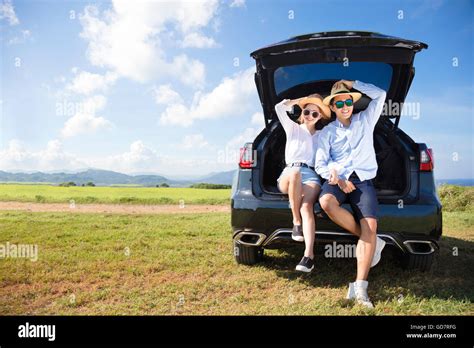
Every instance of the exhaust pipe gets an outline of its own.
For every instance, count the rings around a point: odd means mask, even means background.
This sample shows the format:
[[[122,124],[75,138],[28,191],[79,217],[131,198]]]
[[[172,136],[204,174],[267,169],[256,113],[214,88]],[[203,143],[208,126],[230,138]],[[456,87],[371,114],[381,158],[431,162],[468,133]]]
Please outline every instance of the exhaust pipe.
[[[242,231],[244,232],[240,232],[234,237],[234,241],[243,245],[250,246],[259,246],[262,244],[266,237],[266,235],[262,233],[252,232]]]
[[[434,242],[430,241],[408,240],[407,240],[403,242],[403,243],[408,251],[412,254],[421,255],[426,255],[431,254],[436,251],[438,247]]]

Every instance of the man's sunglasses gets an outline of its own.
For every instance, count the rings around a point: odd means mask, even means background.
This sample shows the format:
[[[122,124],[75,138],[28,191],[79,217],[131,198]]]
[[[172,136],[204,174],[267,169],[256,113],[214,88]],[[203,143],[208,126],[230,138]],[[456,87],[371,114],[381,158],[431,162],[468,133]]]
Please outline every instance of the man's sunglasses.
[[[321,114],[317,111],[315,111],[311,112],[310,110],[306,109],[303,112],[303,113],[306,117],[307,116],[311,114],[313,118],[316,118]]]
[[[343,108],[344,104],[349,107],[353,106],[353,101],[352,99],[348,99],[344,101],[341,100],[334,103],[337,109],[339,109]]]

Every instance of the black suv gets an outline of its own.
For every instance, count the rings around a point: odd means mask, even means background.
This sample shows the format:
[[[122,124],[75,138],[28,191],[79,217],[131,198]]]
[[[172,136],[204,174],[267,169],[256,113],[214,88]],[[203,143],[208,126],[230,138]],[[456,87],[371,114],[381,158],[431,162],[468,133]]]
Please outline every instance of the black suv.
[[[413,65],[415,54],[428,46],[423,43],[375,33],[374,32],[325,32],[298,36],[254,51],[251,55],[256,61],[255,81],[265,118],[265,127],[252,143],[246,143],[241,150],[239,166],[233,181],[231,199],[231,222],[233,231],[234,253],[237,263],[252,265],[261,260],[264,249],[279,248],[292,244],[292,216],[287,195],[280,193],[275,182],[285,165],[284,154],[286,135],[276,116],[274,105],[286,98],[291,99],[315,93],[327,96],[332,84],[340,79],[355,80],[371,83],[387,91],[385,107],[374,131],[374,144],[378,166],[375,183],[379,205],[378,235],[399,252],[402,266],[406,269],[428,270],[439,247],[437,242],[442,234],[442,207],[436,191],[433,172],[433,152],[423,143],[417,143],[399,128],[400,117],[417,109],[408,104],[402,113],[399,107],[404,101],[415,73]],[[354,243],[357,238],[333,223],[316,202],[314,209],[316,220],[316,243]],[[355,104],[354,113],[364,109],[371,100],[364,94],[360,101]],[[302,110],[295,110],[294,115],[289,115],[294,121]],[[350,204],[343,203],[343,207],[351,211]],[[333,114],[329,123],[336,118]],[[320,128],[325,125],[317,123]]]

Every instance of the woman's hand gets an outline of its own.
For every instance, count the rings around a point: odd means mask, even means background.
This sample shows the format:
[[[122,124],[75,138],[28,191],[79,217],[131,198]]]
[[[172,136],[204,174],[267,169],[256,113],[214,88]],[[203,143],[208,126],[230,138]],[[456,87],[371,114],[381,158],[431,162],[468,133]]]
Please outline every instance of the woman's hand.
[[[338,176],[337,170],[333,169],[331,169],[330,172],[330,176],[328,182],[330,185],[334,185],[338,184],[339,179]]]
[[[299,100],[300,99],[285,99],[284,102],[285,105],[290,107],[291,106],[296,105]]]
[[[288,99],[284,99],[277,104],[276,104],[275,108],[278,109],[287,111],[291,111],[296,102],[295,100]]]

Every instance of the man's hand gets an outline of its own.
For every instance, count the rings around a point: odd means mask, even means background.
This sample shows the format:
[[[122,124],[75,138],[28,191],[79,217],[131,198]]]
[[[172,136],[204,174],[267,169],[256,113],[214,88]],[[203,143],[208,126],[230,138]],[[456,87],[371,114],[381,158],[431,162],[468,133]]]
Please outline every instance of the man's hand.
[[[348,80],[341,80],[336,83],[338,87],[342,87],[340,86],[343,85],[349,90],[350,90],[354,87],[353,86],[354,81]]]
[[[337,170],[333,169],[331,169],[330,172],[330,176],[328,182],[330,185],[334,185],[338,184],[339,179],[338,176]]]
[[[351,181],[342,179],[339,179],[338,184],[339,188],[345,193],[349,193],[355,190],[355,186],[354,185]]]

